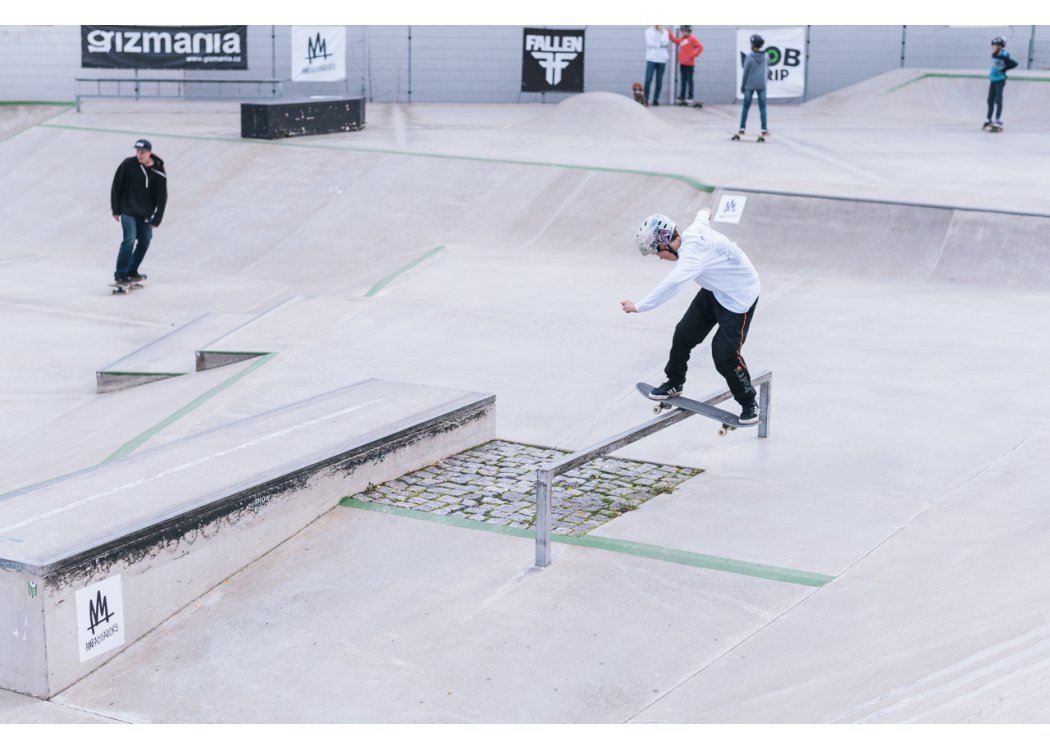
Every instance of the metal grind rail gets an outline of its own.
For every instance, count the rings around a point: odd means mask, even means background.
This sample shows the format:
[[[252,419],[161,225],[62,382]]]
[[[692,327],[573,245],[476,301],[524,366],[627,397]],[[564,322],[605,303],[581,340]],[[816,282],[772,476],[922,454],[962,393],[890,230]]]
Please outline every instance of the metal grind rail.
[[[690,417],[694,416],[693,412],[674,407],[668,412],[601,442],[546,465],[537,470],[536,490],[536,520],[535,524],[536,542],[535,567],[547,567],[551,561],[551,540],[553,521],[552,511],[553,485],[556,477],[596,458],[610,453]],[[760,419],[757,427],[757,438],[767,438],[769,433],[772,371],[765,371],[751,381],[759,390]],[[725,390],[703,399],[703,403],[713,405],[732,398],[730,391]]]

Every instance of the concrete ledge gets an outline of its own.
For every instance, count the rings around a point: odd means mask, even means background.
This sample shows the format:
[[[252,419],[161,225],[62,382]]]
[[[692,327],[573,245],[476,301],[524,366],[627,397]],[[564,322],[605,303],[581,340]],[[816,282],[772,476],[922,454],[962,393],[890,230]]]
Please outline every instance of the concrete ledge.
[[[231,352],[204,350],[199,350],[195,352],[195,369],[199,372],[240,362],[267,354],[269,352]]]
[[[92,671],[199,596],[290,537],[337,504],[340,499],[494,438],[494,396],[370,380],[65,478],[0,501],[0,632],[14,636],[0,639],[0,687],[47,699]],[[87,625],[103,629],[88,633]]]
[[[96,391],[102,394],[185,374],[191,372],[188,351],[194,351],[205,343],[245,324],[253,316],[232,314],[213,314],[207,313],[197,318],[96,372]]]

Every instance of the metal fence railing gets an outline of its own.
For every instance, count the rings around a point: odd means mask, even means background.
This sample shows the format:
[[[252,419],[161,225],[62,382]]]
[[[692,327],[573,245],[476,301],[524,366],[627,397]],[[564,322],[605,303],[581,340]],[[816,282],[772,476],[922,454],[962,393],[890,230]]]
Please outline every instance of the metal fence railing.
[[[91,98],[165,98],[169,99],[196,98],[214,99],[265,98],[279,98],[282,94],[282,80],[208,79],[137,78],[74,78],[76,111],[80,112],[82,99]]]

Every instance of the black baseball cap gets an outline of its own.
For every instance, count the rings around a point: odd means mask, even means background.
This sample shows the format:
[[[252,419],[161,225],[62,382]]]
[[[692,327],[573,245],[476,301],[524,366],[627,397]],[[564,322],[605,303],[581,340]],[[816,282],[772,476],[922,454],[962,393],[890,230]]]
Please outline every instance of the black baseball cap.
[[[149,140],[144,139],[140,139],[135,142],[134,147],[137,150],[143,150],[152,151],[152,146]]]

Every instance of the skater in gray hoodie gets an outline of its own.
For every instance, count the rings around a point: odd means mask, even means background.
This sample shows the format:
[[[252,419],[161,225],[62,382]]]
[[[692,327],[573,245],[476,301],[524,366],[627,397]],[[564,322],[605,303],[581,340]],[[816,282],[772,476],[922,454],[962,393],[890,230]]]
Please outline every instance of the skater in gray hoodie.
[[[742,86],[743,104],[738,135],[744,135],[746,128],[746,124],[753,94],[757,93],[761,123],[762,137],[769,136],[767,123],[766,88],[769,57],[762,49],[765,40],[757,33],[750,37],[752,51],[745,59],[743,66]]]

